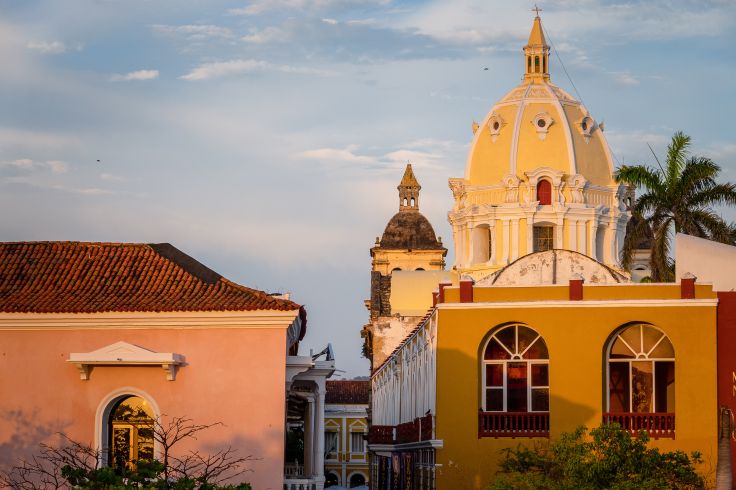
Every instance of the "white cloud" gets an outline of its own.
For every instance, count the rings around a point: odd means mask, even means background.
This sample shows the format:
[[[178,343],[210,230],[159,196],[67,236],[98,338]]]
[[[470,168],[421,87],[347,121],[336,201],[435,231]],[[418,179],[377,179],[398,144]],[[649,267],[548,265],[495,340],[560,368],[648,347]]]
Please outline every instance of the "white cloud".
[[[464,146],[452,141],[421,139],[398,145],[396,149],[386,152],[379,152],[373,155],[358,152],[360,146],[353,144],[343,148],[322,148],[303,151],[292,154],[292,158],[314,160],[324,165],[331,166],[343,166],[348,167],[352,164],[357,164],[364,167],[388,169],[400,169],[407,163],[426,169],[446,169],[442,162],[456,158],[460,152],[466,151]]]
[[[337,73],[305,67],[298,67],[286,65],[277,65],[266,61],[249,59],[239,59],[220,62],[204,63],[195,68],[187,74],[180,77],[181,79],[191,81],[198,81],[218,78],[226,76],[259,72],[278,72],[296,74],[327,76],[333,76]]]
[[[33,161],[30,159],[25,158],[21,159],[17,159],[13,161],[7,162],[6,164],[11,166],[15,166],[19,168],[31,168],[33,165]]]
[[[0,161],[0,166],[13,167],[24,170],[45,170],[43,169],[51,170],[52,173],[57,174],[66,173],[69,168],[67,163],[59,160],[37,161],[27,158],[18,159],[9,161]]]
[[[245,7],[229,9],[228,12],[231,15],[246,16],[253,16],[272,11],[299,10],[317,10],[328,9],[343,5],[350,5],[354,6],[365,5],[388,5],[392,0],[252,0]]]
[[[127,181],[127,178],[113,174],[107,173],[103,173],[99,176],[101,180],[111,182],[123,182]]]
[[[156,32],[168,35],[182,35],[191,40],[202,40],[216,38],[230,39],[235,37],[234,33],[229,28],[213,25],[203,25],[197,24],[172,26],[168,25],[156,24],[151,27]]]
[[[323,148],[303,151],[293,154],[294,157],[303,159],[316,160],[324,164],[335,163],[377,164],[378,160],[374,157],[356,154],[359,145],[350,145],[344,149],[330,148]]]
[[[338,24],[338,22],[336,19],[328,18],[324,18],[323,17],[322,22],[327,24],[334,25]]]
[[[51,160],[46,163],[53,173],[59,174],[60,173],[66,173],[68,170],[68,166],[65,162],[57,160]]]
[[[66,52],[67,49],[64,43],[60,41],[30,41],[26,44],[27,48],[32,50],[37,51],[43,54],[60,54]]]
[[[640,82],[638,78],[628,72],[611,72],[614,78],[615,82],[621,85],[628,86],[636,86],[640,84]]]
[[[110,81],[139,81],[150,80],[155,79],[159,77],[159,70],[139,70],[123,74],[115,74],[110,77]]]
[[[283,42],[289,40],[290,36],[283,30],[275,27],[268,27],[259,30],[257,29],[251,29],[249,34],[241,37],[241,40],[248,43],[261,44],[272,42]]]

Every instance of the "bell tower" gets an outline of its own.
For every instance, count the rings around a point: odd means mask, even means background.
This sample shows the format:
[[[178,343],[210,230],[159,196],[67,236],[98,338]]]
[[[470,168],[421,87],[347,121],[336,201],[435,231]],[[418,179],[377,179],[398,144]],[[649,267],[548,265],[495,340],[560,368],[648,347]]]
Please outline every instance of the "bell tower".
[[[403,177],[398,187],[400,203],[400,211],[418,211],[419,207],[419,194],[421,187],[416,178],[413,172],[410,162],[406,167]]]
[[[388,222],[381,237],[377,237],[374,246],[369,250],[372,259],[371,268],[370,297],[365,303],[369,313],[369,323],[364,326],[361,334],[364,339],[364,354],[371,362],[373,367],[378,366],[418,322],[431,304],[431,293],[438,283],[446,279],[448,273],[444,271],[447,251],[428,220],[419,210],[419,196],[421,187],[413,171],[411,164],[407,164],[402,178],[397,188],[399,196],[399,210]],[[422,298],[418,304],[414,297]]]

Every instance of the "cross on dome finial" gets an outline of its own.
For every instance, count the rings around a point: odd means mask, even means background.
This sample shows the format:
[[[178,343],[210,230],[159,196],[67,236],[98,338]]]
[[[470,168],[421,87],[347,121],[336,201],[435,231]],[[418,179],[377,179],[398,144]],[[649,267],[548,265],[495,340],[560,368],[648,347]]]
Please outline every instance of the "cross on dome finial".
[[[539,8],[535,2],[535,4],[533,9],[530,9],[536,13],[536,17],[539,17],[539,12],[543,11],[543,9]]]

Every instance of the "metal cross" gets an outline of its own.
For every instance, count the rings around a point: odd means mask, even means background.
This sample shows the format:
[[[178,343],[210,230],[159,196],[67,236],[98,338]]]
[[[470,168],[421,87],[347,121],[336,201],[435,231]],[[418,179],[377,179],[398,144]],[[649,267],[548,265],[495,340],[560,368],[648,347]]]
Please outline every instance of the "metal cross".
[[[535,7],[532,9],[531,10],[536,12],[536,16],[539,17],[539,12],[544,10],[540,8],[535,4]]]

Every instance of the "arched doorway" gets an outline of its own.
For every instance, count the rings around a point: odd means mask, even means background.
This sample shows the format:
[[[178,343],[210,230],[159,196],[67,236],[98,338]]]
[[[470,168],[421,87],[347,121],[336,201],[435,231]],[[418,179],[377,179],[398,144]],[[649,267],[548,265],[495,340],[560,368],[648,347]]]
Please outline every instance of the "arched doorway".
[[[350,476],[349,483],[349,488],[353,488],[361,486],[364,486],[366,481],[364,475],[360,473],[354,473],[354,474]]]
[[[325,482],[325,488],[327,488],[339,485],[339,480],[338,476],[334,473],[329,473],[326,475]]]

